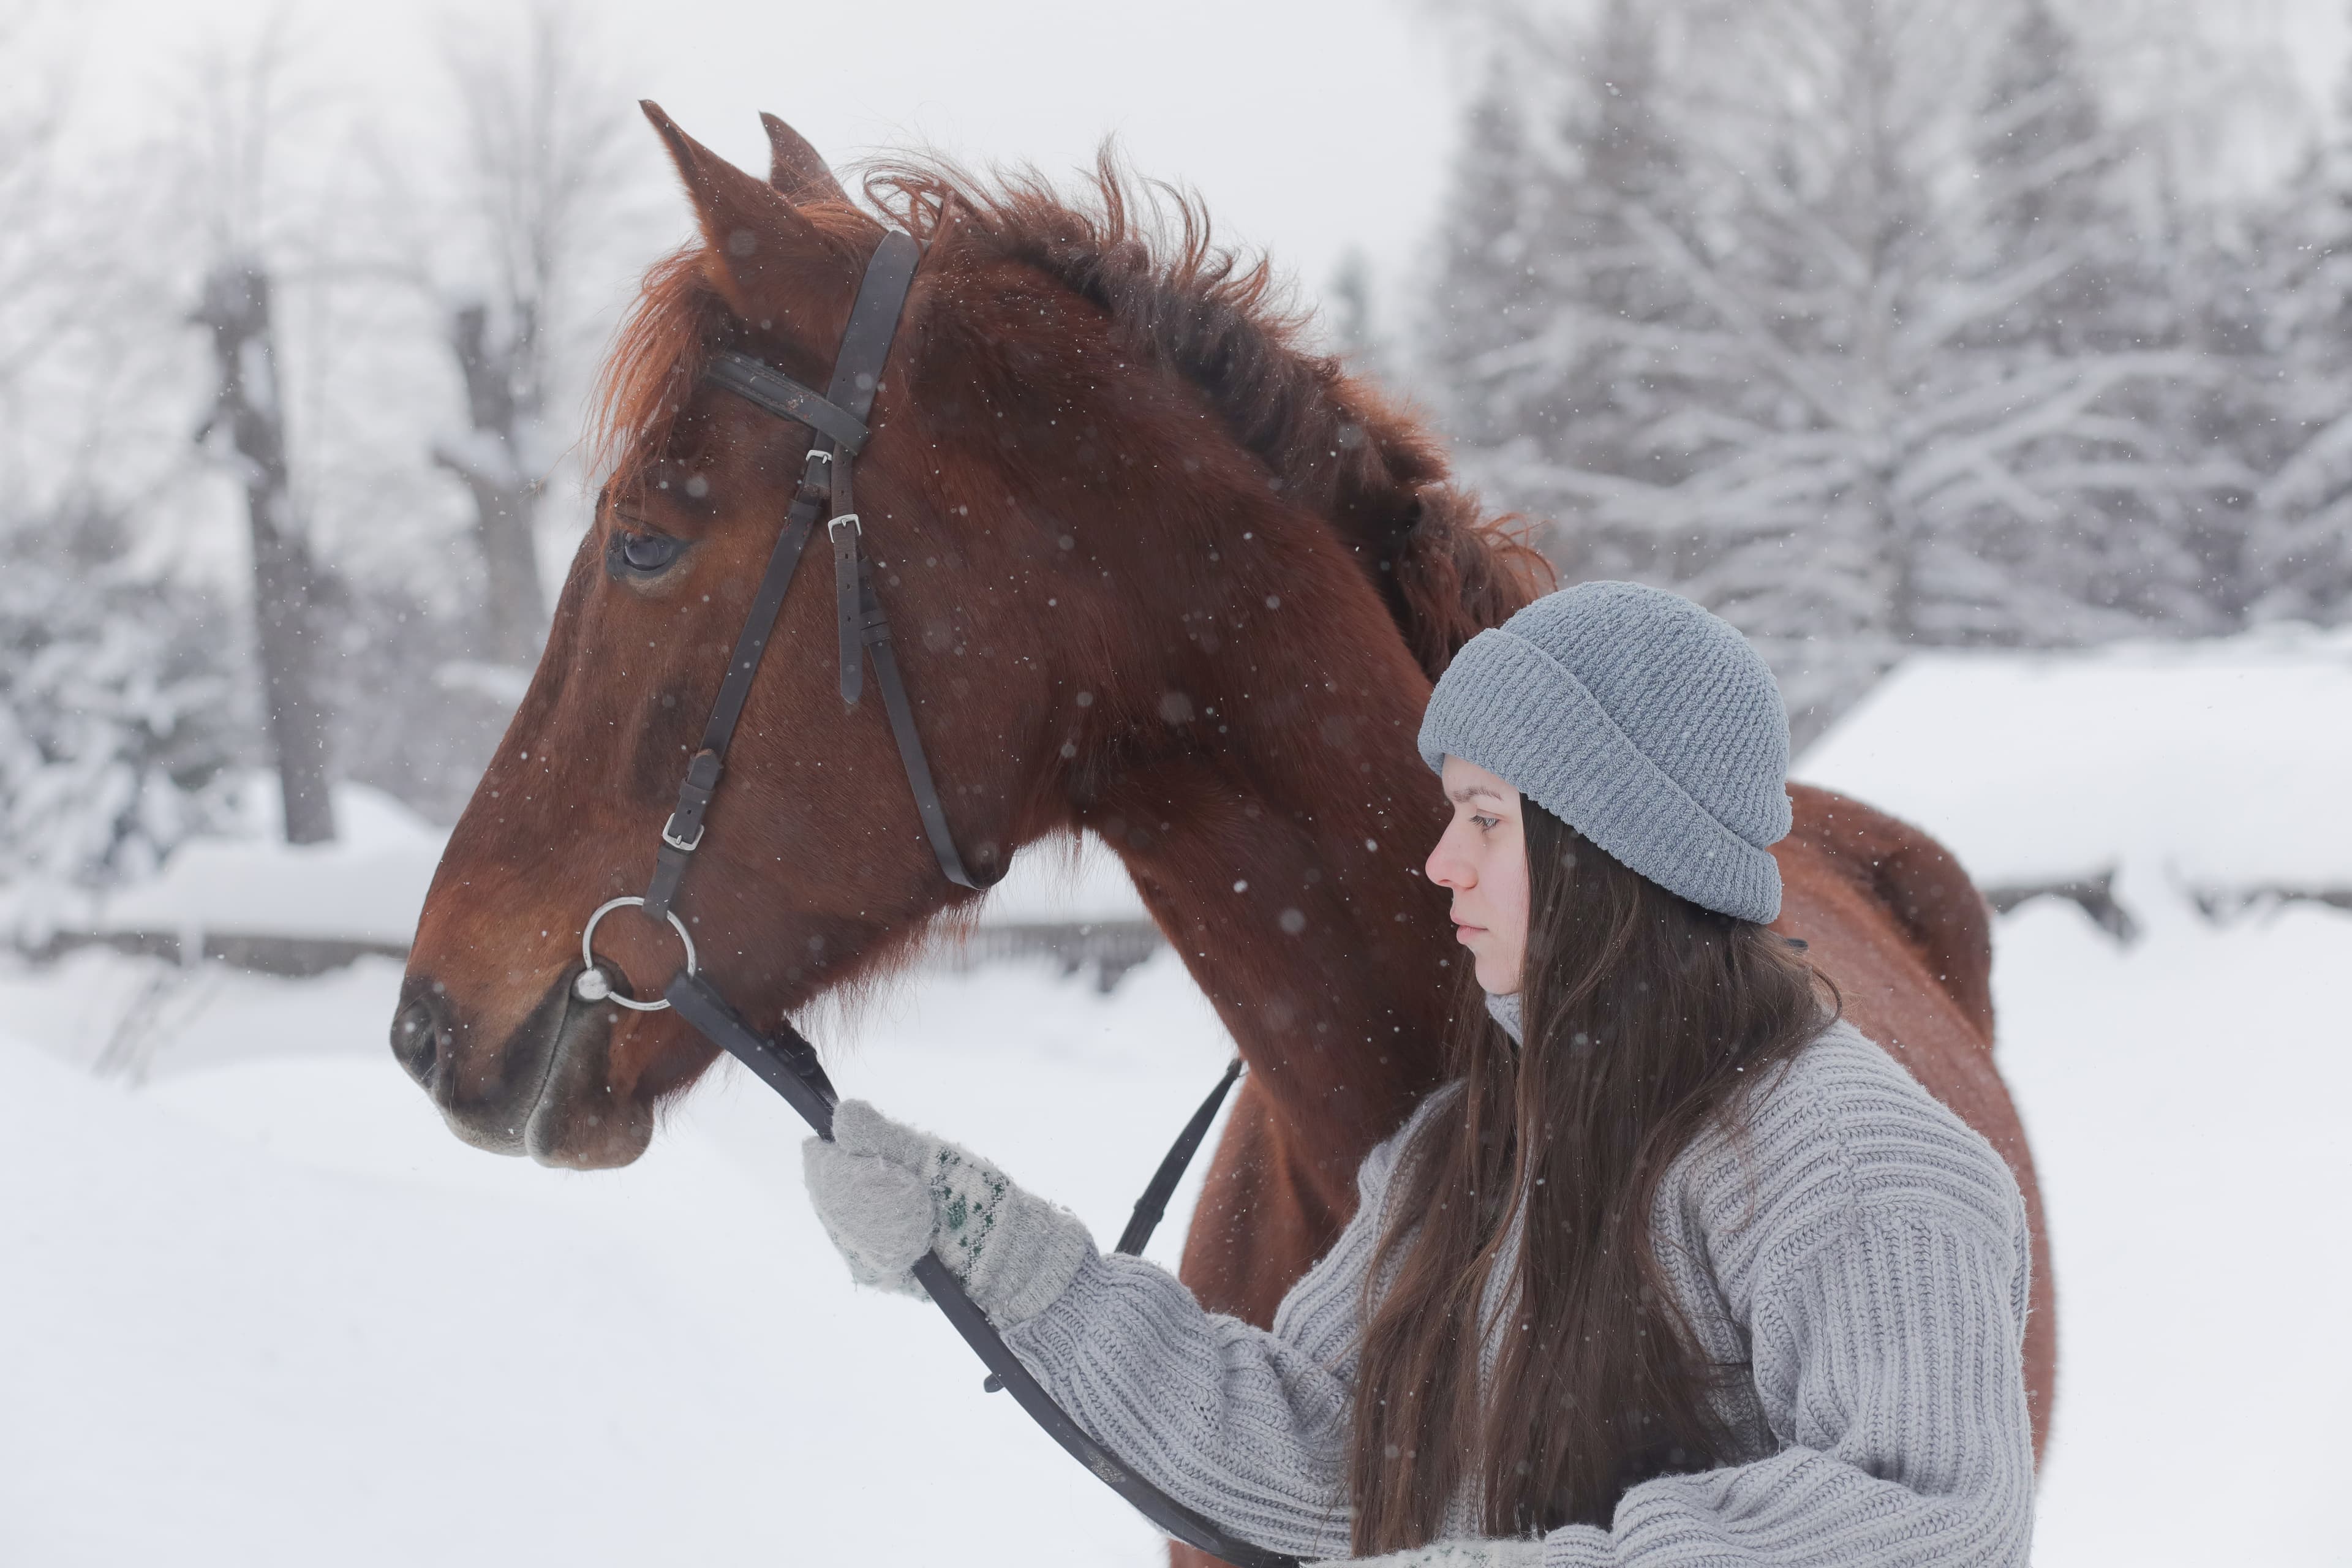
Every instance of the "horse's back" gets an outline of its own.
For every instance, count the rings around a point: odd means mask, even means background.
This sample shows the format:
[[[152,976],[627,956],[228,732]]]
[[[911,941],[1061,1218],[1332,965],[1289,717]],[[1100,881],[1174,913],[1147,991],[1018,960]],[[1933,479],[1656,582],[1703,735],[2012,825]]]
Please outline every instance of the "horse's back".
[[[1814,786],[1797,784],[1790,789],[1794,810],[1791,832],[1777,849],[1786,884],[1817,892],[1824,880],[1843,884],[1883,910],[1924,969],[1990,1048],[1994,1034],[1990,982],[1991,955],[1990,912],[1982,896],[1951,854],[1928,834],[1866,805]]]
[[[2037,1456],[2046,1435],[2055,1363],[2054,1293],[2045,1222],[2032,1158],[2013,1101],[1993,1062],[1990,914],[1984,900],[1948,851],[1924,832],[1858,802],[1809,785],[1790,788],[1796,816],[1790,835],[1774,848],[1784,876],[1784,900],[1777,929],[1808,942],[1809,956],[1838,988],[1844,1014],[2001,1153],[2024,1193],[2033,1233],[2033,1301],[2023,1352],[2035,1417]]]

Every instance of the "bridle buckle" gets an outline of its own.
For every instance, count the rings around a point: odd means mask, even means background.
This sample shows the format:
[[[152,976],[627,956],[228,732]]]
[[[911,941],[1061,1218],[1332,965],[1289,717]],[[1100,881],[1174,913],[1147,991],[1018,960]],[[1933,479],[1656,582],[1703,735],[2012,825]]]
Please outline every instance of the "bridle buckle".
[[[692,853],[697,849],[707,829],[707,823],[698,825],[691,840],[683,838],[677,833],[677,816],[674,812],[667,821],[661,834],[664,843],[683,853]]]
[[[852,511],[838,515],[829,521],[827,526],[829,539],[836,547],[842,543],[841,530],[844,524],[847,525],[853,536],[863,536],[858,513]]]

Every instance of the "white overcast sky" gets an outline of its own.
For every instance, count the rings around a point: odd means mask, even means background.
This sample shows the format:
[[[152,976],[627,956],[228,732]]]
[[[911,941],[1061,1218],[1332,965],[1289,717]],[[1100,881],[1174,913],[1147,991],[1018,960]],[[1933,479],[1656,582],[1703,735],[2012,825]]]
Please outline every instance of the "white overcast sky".
[[[1056,175],[1089,162],[1102,138],[1114,133],[1139,172],[1192,184],[1204,196],[1222,235],[1266,248],[1306,284],[1320,285],[1350,246],[1360,246],[1391,280],[1419,254],[1433,219],[1467,74],[1445,6],[1425,0],[572,0],[565,6],[612,45],[630,96],[656,99],[696,137],[751,168],[765,169],[759,110],[777,111],[835,161],[899,147],[929,146],[977,163],[1028,161]],[[79,40],[74,117],[78,126],[155,129],[161,101],[184,98],[189,62],[209,40],[249,37],[274,14],[289,17],[312,85],[397,101],[404,81],[437,95],[440,40],[479,17],[510,18],[518,6],[499,0],[460,7],[428,0],[35,0],[51,33]],[[665,168],[650,129],[642,142],[647,164]]]
[[[1264,248],[1310,289],[1321,287],[1350,247],[1369,255],[1391,317],[1427,251],[1466,89],[1475,72],[1481,0],[563,0],[622,64],[622,91],[659,100],[693,135],[751,168],[765,166],[759,110],[777,111],[837,162],[895,148],[930,147],[974,163],[1029,162],[1055,175],[1088,163],[1101,139],[1114,133],[1139,172],[1188,184],[1204,197],[1223,237]],[[0,17],[28,7],[77,59],[74,124],[83,140],[155,135],[186,97],[191,63],[207,46],[252,38],[273,16],[290,23],[311,90],[401,113],[440,100],[443,40],[487,26],[509,34],[519,0],[0,0]],[[2256,40],[2315,98],[2326,97],[2343,66],[2347,0],[2204,0],[2195,7],[2203,43],[2221,49]],[[2129,47],[2155,0],[2064,0],[2095,49]],[[32,51],[0,58],[0,92],[20,89]],[[648,169],[667,173],[650,130],[640,143]]]

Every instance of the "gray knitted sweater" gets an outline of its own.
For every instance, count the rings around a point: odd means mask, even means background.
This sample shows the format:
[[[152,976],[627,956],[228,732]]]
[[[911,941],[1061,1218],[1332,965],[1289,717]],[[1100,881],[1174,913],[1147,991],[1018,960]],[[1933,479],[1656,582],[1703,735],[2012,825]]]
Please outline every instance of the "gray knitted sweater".
[[[1705,1354],[1745,1368],[1719,1405],[1739,1450],[1725,1468],[1652,1479],[1626,1492],[1609,1529],[1569,1525],[1546,1538],[1545,1568],[1723,1565],[2024,1564],[2031,1537],[2033,1463],[2021,1362],[2030,1251],[2021,1194],[2000,1156],[1850,1024],[1839,1023],[1800,1053],[1751,1104],[1746,1136],[1703,1135],[1670,1168],[1653,1215],[1660,1262]],[[1345,1481],[1362,1289],[1382,1225],[1412,1218],[1388,1212],[1392,1173],[1419,1129],[1459,1101],[1449,1086],[1365,1159],[1358,1178],[1361,1206],[1333,1247],[1282,1301],[1270,1331],[1202,1309],[1186,1288],[1157,1265],[1092,1254],[1049,1307],[1005,1331],[1008,1343],[1077,1421],[1174,1498],[1262,1545],[1309,1558],[1346,1557],[1350,1542]],[[1450,1504],[1444,1536],[1481,1534],[1478,1499],[1468,1488]]]

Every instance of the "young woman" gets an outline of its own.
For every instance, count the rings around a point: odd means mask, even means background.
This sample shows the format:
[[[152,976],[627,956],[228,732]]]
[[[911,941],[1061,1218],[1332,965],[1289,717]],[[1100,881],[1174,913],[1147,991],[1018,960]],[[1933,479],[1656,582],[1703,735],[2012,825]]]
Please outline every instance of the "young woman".
[[[912,1291],[911,1262],[936,1247],[1026,1363],[1076,1418],[1175,1498],[1265,1546],[1312,1558],[1370,1557],[1400,1568],[1564,1568],[1607,1564],[2023,1564],[2030,1547],[2032,1461],[2021,1356],[2030,1256],[2021,1196],[1999,1155],[1827,1005],[1809,969],[1769,931],[1781,891],[1769,845],[1788,831],[1786,720],[1769,670],[1734,629],[1685,599],[1628,584],[1588,584],[1547,597],[1466,645],[1433,693],[1420,741],[1454,812],[1429,860],[1487,997],[1452,1042],[1454,1078],[1361,1166],[1359,1213],[1264,1331],[1202,1310],[1181,1282],[1149,1262],[1098,1253],[1080,1223],[968,1152],[845,1102],[834,1142],[807,1145],[807,1179],[819,1213],[861,1282]]]

